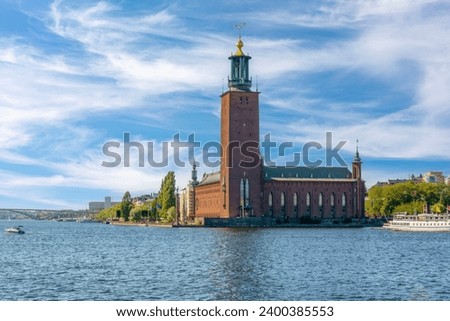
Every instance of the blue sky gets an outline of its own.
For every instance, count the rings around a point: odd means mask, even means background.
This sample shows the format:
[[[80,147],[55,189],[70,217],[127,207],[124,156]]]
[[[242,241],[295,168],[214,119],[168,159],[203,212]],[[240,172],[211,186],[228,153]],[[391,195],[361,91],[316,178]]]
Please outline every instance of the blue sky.
[[[357,138],[363,163],[363,175],[369,187],[381,179],[400,178],[435,170],[450,174],[450,145],[448,140],[450,119],[450,1],[417,0],[329,1],[266,1],[24,1],[2,0],[0,5],[0,208],[86,208],[88,202],[109,196],[118,201],[127,189],[134,195],[158,191],[162,178],[168,170],[175,170],[178,184],[181,188],[189,179],[190,169],[175,166],[170,155],[167,168],[138,167],[137,153],[132,153],[131,167],[102,168],[102,161],[112,161],[102,153],[102,145],[109,141],[122,141],[124,132],[130,133],[132,141],[154,142],[159,155],[162,141],[170,141],[177,132],[184,141],[191,132],[201,144],[219,139],[219,113],[223,79],[227,79],[229,67],[228,55],[234,51],[237,38],[236,22],[247,22],[241,33],[245,44],[244,51],[252,56],[250,69],[255,87],[257,76],[260,94],[261,136],[269,132],[276,142],[292,141],[298,149],[311,140],[325,145],[325,132],[333,132],[333,142],[347,141],[340,154],[347,162],[351,162]],[[214,170],[200,166],[199,174]]]

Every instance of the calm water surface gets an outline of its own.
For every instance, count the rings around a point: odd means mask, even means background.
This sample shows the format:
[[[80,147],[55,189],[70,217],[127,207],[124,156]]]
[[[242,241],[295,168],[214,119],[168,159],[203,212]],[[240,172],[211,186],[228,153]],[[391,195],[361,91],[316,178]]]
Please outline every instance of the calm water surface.
[[[367,228],[357,229],[211,229],[122,227],[100,224],[89,224],[34,221],[0,222],[0,300],[450,300],[449,251],[450,233],[406,233]],[[4,234],[4,229],[17,223],[24,225],[25,235]]]

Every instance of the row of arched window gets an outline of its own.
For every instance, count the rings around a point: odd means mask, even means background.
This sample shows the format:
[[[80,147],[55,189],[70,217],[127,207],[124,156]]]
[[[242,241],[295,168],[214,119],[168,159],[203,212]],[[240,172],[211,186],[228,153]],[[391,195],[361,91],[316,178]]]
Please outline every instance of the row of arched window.
[[[347,205],[348,202],[346,193],[339,194],[337,197],[335,193],[330,193],[327,200],[324,193],[315,194],[317,198],[314,198],[314,207],[313,204],[313,200],[312,193],[308,192],[302,196],[296,192],[291,195],[287,195],[284,191],[279,194],[279,204],[277,201],[274,207],[274,193],[270,192],[268,196],[268,214],[277,216],[288,217],[292,216],[296,217],[303,216],[321,217],[325,216],[336,217],[345,217],[348,212]],[[302,204],[300,207],[300,199]]]
[[[280,198],[280,203],[282,207],[285,206],[286,197],[284,192],[282,192]],[[306,195],[306,206],[311,206],[311,194],[309,191]],[[318,204],[319,206],[323,206],[323,201],[324,197],[322,192],[320,192],[318,199]],[[298,193],[295,192],[293,195],[293,205],[296,206],[298,205]],[[335,206],[335,195],[333,192],[330,196],[330,206]],[[270,192],[268,201],[269,205],[269,207],[273,206],[273,192]],[[344,192],[341,197],[342,202],[342,207],[346,207],[346,193]]]

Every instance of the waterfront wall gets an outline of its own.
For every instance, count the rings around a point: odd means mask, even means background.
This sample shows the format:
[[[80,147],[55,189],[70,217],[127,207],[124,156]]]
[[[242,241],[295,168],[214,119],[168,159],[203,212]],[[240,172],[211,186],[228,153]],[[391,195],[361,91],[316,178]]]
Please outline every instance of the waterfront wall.
[[[290,221],[292,222],[280,221],[279,219],[271,217],[249,217],[245,218],[204,218],[202,226],[207,227],[264,227],[309,228],[343,228],[352,227],[375,226],[380,226],[377,224],[369,223],[364,220],[352,219],[347,219],[343,220],[339,219],[335,220],[328,219],[320,220],[311,220],[307,222],[301,221]]]

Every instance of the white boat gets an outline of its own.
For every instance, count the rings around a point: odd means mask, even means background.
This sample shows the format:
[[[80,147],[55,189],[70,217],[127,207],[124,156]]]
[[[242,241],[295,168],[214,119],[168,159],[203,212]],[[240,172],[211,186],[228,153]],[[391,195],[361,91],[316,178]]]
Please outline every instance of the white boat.
[[[417,214],[395,213],[393,219],[384,224],[382,228],[399,231],[435,231],[437,232],[450,231],[450,214]]]
[[[9,233],[24,234],[25,232],[22,228],[22,226],[18,226],[16,227],[11,227],[6,229],[5,232]]]

